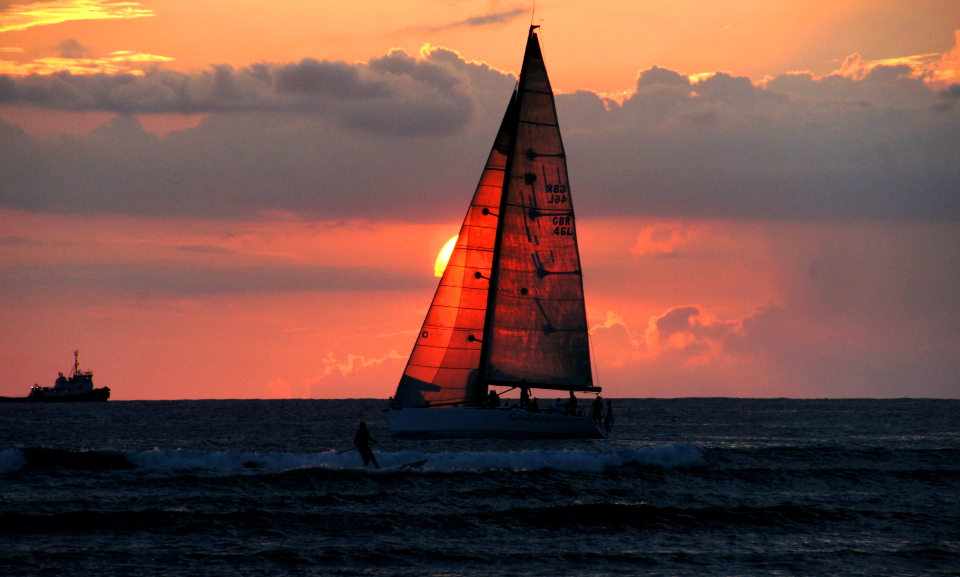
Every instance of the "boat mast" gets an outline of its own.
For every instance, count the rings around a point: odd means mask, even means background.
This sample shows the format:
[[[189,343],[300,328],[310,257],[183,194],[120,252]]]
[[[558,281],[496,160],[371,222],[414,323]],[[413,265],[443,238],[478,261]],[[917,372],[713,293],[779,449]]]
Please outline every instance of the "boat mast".
[[[490,382],[487,377],[486,371],[489,363],[490,349],[492,342],[496,291],[498,291],[498,284],[500,268],[499,263],[502,246],[504,223],[504,217],[506,210],[517,137],[518,122],[523,94],[523,87],[526,67],[522,65],[514,97],[513,118],[509,120],[510,132],[510,137],[501,195],[491,272],[488,291],[480,358],[479,377],[475,400],[478,407],[482,405],[487,394]],[[529,44],[530,38],[539,26],[531,24],[525,46]],[[526,62],[526,49],[524,55],[524,65]]]

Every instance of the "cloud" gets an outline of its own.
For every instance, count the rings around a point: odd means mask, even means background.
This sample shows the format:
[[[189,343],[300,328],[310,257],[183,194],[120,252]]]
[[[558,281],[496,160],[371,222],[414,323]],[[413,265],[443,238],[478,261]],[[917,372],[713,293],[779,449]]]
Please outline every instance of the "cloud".
[[[58,46],[58,51],[61,58],[75,59],[84,58],[91,58],[92,54],[89,48],[78,41],[74,39],[69,38],[61,41]]]
[[[636,245],[631,249],[631,253],[637,256],[653,255],[668,256],[676,256],[678,248],[694,241],[699,236],[701,231],[695,228],[676,223],[658,223],[646,227],[640,232]]]
[[[161,140],[145,132],[135,119],[123,116],[88,135],[39,141],[9,125],[0,125],[0,206],[35,211],[236,218],[272,211],[323,219],[364,218],[427,221],[460,219],[516,79],[444,48],[428,48],[415,58],[399,50],[362,64],[309,59],[285,64],[261,63],[238,69],[221,65],[191,74],[146,67],[141,76],[122,74],[0,76],[0,102],[9,105],[125,114],[210,113],[196,128],[170,132]],[[653,66],[639,75],[634,92],[618,104],[585,90],[556,96],[579,216],[644,215],[670,218],[960,220],[960,168],[954,153],[960,146],[960,111],[952,88],[937,93],[903,66],[877,65],[863,76],[784,74],[756,85],[746,78],[719,72],[695,83],[680,73]],[[667,231],[652,232],[638,251],[669,251],[649,243]]]
[[[400,355],[394,348],[382,358],[372,358],[368,359],[360,355],[348,354],[345,361],[338,361],[333,352],[329,352],[328,357],[322,360],[325,366],[322,373],[311,382],[310,385],[316,385],[323,379],[338,371],[344,377],[360,369],[380,365],[388,360],[405,360],[409,357]]]
[[[516,8],[516,9],[476,16],[455,22],[437,26],[417,26],[404,29],[409,32],[425,32],[432,33],[459,28],[470,27],[480,27],[507,23],[528,12],[527,8]]]
[[[77,20],[121,19],[153,17],[153,10],[142,8],[140,2],[112,2],[101,0],[53,0],[21,4],[12,2],[0,2],[0,32],[24,30],[33,26],[48,25]]]
[[[144,76],[144,67],[152,67],[159,63],[170,62],[175,58],[145,53],[128,51],[116,51],[105,57],[99,58],[82,57],[78,55],[90,53],[87,49],[81,45],[63,47],[61,42],[61,54],[74,54],[74,56],[47,57],[24,63],[0,60],[0,75],[9,75],[13,77],[35,75],[43,77],[59,74],[69,78],[81,78],[92,75],[102,75],[106,78],[124,78],[117,75]],[[40,82],[34,82],[29,90],[42,90]],[[68,83],[62,81],[58,83],[60,87],[67,87]],[[71,109],[70,105],[54,107]],[[42,101],[41,95],[33,94],[39,98],[37,103]],[[30,102],[29,97],[25,101]]]
[[[104,59],[43,59],[27,64],[0,62],[0,69],[9,75],[0,77],[0,103],[80,111],[104,111],[126,113],[287,112],[297,112],[333,118],[343,125],[372,132],[399,135],[454,133],[471,120],[478,98],[486,97],[471,81],[471,74],[499,74],[486,67],[470,65],[438,48],[419,61],[398,50],[368,63],[349,64],[335,61],[305,59],[298,63],[278,64],[261,63],[237,70],[225,64],[192,74],[143,67],[171,58],[121,50]]]
[[[57,293],[91,292],[121,295],[133,294],[169,297],[262,292],[309,291],[362,291],[399,290],[428,287],[433,281],[421,275],[407,274],[369,266],[344,267],[296,265],[260,265],[224,267],[195,264],[129,263],[106,264],[98,263],[64,263],[40,265],[22,265],[12,264],[0,266],[0,292],[11,294],[30,294],[41,290]],[[7,237],[0,242],[0,246],[19,247],[30,241],[16,237]]]

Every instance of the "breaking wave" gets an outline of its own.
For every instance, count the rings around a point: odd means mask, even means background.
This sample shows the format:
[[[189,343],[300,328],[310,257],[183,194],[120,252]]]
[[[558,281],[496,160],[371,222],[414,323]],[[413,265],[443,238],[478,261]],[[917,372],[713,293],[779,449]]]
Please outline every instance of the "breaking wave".
[[[43,448],[25,448],[0,451],[0,473],[29,469],[59,468],[93,470],[147,469],[152,470],[237,470],[260,469],[274,471],[308,468],[339,470],[355,469],[363,466],[361,457],[354,451],[338,454],[332,451],[317,454],[299,455],[291,453],[263,453],[236,451],[161,450],[157,449],[135,453],[115,451],[65,451]],[[564,471],[596,471],[633,464],[670,468],[706,465],[702,449],[694,444],[674,444],[612,451],[562,450],[538,450],[507,452],[472,452],[426,453],[403,451],[395,453],[377,452],[376,456],[381,468],[390,469],[426,461],[420,470],[440,472],[484,471],[491,470],[531,471],[551,468]]]

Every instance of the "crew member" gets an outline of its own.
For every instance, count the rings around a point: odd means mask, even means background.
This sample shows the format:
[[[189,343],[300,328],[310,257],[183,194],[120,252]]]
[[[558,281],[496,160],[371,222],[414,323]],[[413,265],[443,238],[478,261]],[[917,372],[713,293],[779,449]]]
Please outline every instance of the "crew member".
[[[576,416],[577,414],[577,399],[571,389],[567,404],[568,404],[569,415]]]
[[[376,439],[372,438],[367,428],[365,422],[360,422],[359,429],[355,435],[353,443],[358,449],[360,454],[363,459],[365,468],[371,460],[376,468],[380,468],[374,455],[369,446],[370,443],[378,443]]]
[[[591,405],[592,417],[596,425],[600,426],[602,422],[603,403],[599,394]]]

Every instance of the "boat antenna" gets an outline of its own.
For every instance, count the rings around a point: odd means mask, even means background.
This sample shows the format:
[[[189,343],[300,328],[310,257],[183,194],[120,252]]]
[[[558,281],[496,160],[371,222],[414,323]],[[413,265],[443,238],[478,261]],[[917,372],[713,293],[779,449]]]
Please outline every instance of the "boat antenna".
[[[75,361],[74,374],[79,373],[79,366],[78,355],[79,351],[75,350],[74,352],[75,356]]]

